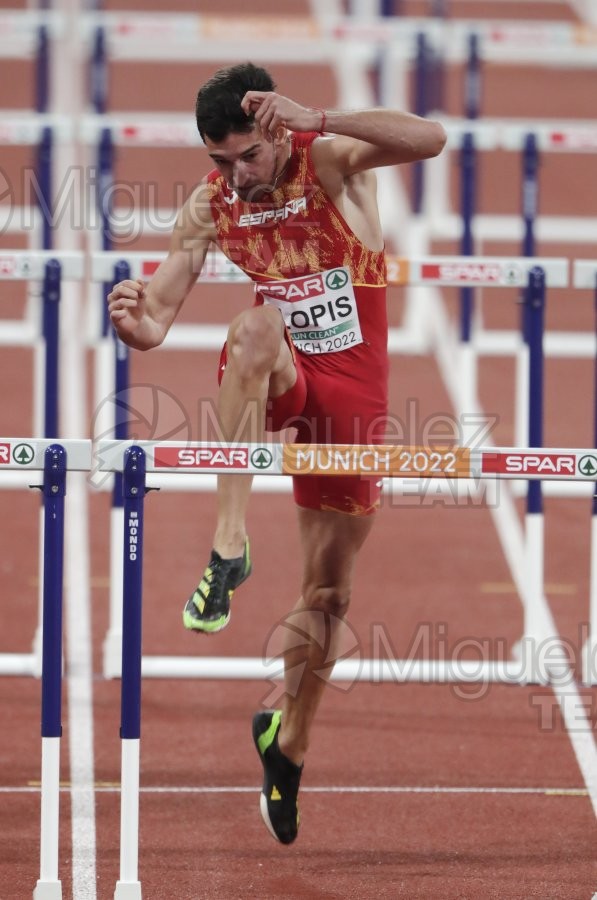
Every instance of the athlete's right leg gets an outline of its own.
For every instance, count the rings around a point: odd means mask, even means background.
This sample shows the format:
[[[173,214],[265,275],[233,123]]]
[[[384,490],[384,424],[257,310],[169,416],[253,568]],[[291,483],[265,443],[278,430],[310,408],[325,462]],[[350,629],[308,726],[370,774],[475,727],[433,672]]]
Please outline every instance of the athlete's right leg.
[[[298,830],[298,795],[304,757],[308,747],[312,722],[339,651],[339,642],[344,626],[344,617],[349,604],[354,566],[357,555],[373,525],[374,516],[350,515],[336,511],[299,508],[299,521],[304,560],[303,593],[288,622],[284,654],[285,670],[285,692],[281,710],[259,712],[253,718],[253,736],[264,770],[264,779],[260,802],[262,817],[271,834],[283,843],[290,843],[296,838]]]
[[[279,311],[272,307],[255,307],[240,314],[231,324],[227,340],[227,363],[222,377],[218,407],[221,440],[225,442],[259,442],[264,439],[267,397],[277,397],[291,389],[296,381],[297,375],[291,353],[286,343],[283,321]],[[230,599],[233,592],[251,573],[251,566],[245,520],[252,480],[251,476],[234,474],[218,476],[218,515],[212,555],[199,584],[185,605],[183,621],[186,628],[205,633],[217,632],[226,626],[230,617]]]

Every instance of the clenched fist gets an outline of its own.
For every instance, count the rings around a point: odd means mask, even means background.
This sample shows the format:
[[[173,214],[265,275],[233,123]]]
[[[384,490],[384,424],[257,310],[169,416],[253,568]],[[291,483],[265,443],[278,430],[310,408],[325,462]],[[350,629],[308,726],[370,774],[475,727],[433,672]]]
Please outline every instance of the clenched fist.
[[[108,308],[111,321],[118,335],[124,339],[135,332],[145,313],[145,284],[139,280],[125,280],[115,285],[108,297]]]

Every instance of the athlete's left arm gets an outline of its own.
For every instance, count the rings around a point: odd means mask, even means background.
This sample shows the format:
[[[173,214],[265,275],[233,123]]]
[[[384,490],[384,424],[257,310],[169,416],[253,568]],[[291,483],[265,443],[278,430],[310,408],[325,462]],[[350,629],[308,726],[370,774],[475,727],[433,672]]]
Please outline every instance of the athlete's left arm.
[[[334,165],[345,177],[374,168],[412,162],[439,155],[446,143],[446,135],[443,126],[438,122],[422,118],[412,114],[384,109],[372,109],[352,112],[332,111],[326,113],[325,132],[334,135],[334,139],[317,141],[313,149],[315,165]]]
[[[323,130],[335,138],[331,140],[318,141],[314,149],[316,165],[333,165],[344,177],[376,167],[406,163],[437,156],[446,144],[446,134],[441,124],[409,113],[379,108],[356,111],[326,111],[304,107],[286,97],[273,92],[248,92],[243,99],[242,105],[247,115],[252,113],[265,134],[273,135],[280,125],[298,132]]]

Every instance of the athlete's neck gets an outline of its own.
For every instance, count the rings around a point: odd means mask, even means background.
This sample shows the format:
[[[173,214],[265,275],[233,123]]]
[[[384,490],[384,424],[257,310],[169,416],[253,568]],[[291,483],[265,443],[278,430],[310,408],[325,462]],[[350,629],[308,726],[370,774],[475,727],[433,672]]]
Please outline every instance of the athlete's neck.
[[[282,147],[282,163],[278,172],[278,160],[275,158],[271,186],[265,190],[267,193],[271,193],[276,190],[281,180],[286,173],[292,154],[292,147],[290,138],[288,135]]]

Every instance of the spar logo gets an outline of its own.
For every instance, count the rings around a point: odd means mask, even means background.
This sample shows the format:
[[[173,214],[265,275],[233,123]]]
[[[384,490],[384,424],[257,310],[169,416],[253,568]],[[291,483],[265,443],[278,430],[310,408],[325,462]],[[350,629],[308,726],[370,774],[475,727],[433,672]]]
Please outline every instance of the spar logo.
[[[199,142],[198,135],[187,127],[170,124],[164,125],[158,122],[154,124],[138,125],[126,125],[122,127],[120,132],[122,140],[129,144],[155,144],[167,146],[178,145],[188,146]]]
[[[484,453],[482,460],[482,472],[489,474],[516,475],[541,475],[545,476],[574,477],[576,473],[576,457],[571,454],[538,453]]]
[[[553,132],[549,135],[549,140],[552,146],[560,149],[564,149],[580,151],[591,151],[597,149],[597,130],[581,130],[583,131]]]
[[[198,448],[191,448],[187,446],[176,447],[166,446],[156,446],[154,450],[154,464],[156,468],[178,468],[202,470],[221,469],[247,469],[249,462],[249,451],[247,447],[232,447],[206,446]]]
[[[16,276],[21,277],[25,277],[31,274],[32,268],[31,258],[27,257],[19,257],[8,255],[0,255],[0,277],[5,278],[10,278]]]
[[[316,296],[320,296],[324,294],[324,286],[322,276],[317,274],[284,281],[271,282],[256,285],[256,292],[264,297],[275,298],[286,301],[301,300]],[[341,274],[345,274],[340,270],[334,270]]]
[[[444,263],[426,263],[421,266],[421,280],[469,284],[493,284],[518,285],[522,283],[522,273],[520,268],[514,264],[506,265],[497,263],[465,262],[448,262]]]
[[[10,455],[11,445],[8,443],[0,443],[0,465],[6,465],[10,463]]]
[[[143,260],[141,268],[141,276],[144,278],[149,278],[153,276],[157,270],[160,264],[160,260]]]
[[[16,263],[16,257],[12,256],[0,256],[0,276],[11,276],[15,274],[17,266]]]

